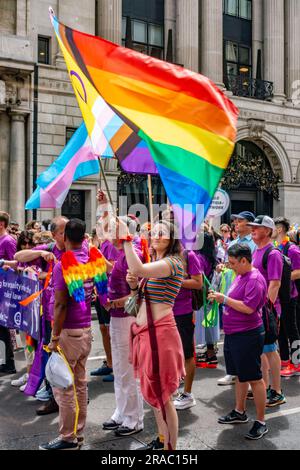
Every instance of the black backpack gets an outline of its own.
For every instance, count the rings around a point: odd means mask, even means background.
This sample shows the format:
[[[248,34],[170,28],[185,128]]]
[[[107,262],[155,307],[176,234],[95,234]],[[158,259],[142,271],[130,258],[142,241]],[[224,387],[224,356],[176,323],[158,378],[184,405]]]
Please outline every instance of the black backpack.
[[[290,259],[287,257],[285,253],[288,253],[289,246],[286,244],[283,251],[277,250],[282,254],[283,264],[283,269],[281,281],[281,285],[279,291],[279,299],[281,304],[289,303],[291,298],[291,275],[292,271]],[[268,259],[269,255],[273,250],[278,248],[270,247],[264,254],[262,261],[263,270],[267,271]]]
[[[282,253],[286,256],[288,257],[288,252],[291,245],[294,244],[295,246],[299,246],[293,243],[289,242],[284,246]],[[299,300],[300,298],[300,279],[298,279],[294,281],[295,284],[298,292]]]
[[[203,289],[199,290],[193,289],[191,289],[192,293],[192,306],[193,310],[198,311],[203,305]],[[187,267],[187,271],[189,267],[189,262],[188,251],[186,250],[184,250],[184,255]]]

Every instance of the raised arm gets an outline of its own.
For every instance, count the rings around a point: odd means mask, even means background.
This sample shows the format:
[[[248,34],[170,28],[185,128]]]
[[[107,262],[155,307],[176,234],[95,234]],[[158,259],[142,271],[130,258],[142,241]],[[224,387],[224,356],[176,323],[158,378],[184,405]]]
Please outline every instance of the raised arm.
[[[143,264],[139,258],[131,242],[124,242],[124,249],[129,270],[133,274],[139,277],[144,278],[165,278],[170,276],[172,272],[171,265],[165,260],[161,260],[151,263]]]

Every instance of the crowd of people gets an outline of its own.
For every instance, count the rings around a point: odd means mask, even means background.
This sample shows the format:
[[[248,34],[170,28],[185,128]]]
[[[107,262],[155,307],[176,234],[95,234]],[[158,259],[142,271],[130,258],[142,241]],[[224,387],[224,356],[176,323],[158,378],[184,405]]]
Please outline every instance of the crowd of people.
[[[68,220],[63,216],[42,222],[30,221],[22,232],[17,223],[9,220],[8,213],[0,212],[0,268],[19,271],[30,270],[44,283],[51,264],[53,270],[51,279],[41,298],[44,326],[41,340],[50,353],[62,350],[73,372],[79,413],[77,418],[73,386],[66,389],[52,388],[47,379],[34,396],[44,404],[37,409],[38,416],[59,412],[59,437],[39,447],[44,450],[78,449],[83,445],[88,399],[86,364],[92,345],[91,320],[91,305],[96,308],[106,359],[90,375],[114,383],[115,411],[102,425],[103,430],[110,431],[121,437],[138,433],[144,429],[144,401],[152,407],[157,425],[157,437],[142,449],[148,450],[176,449],[178,434],[178,412],[197,405],[192,389],[196,368],[214,369],[218,367],[218,343],[221,334],[225,333],[224,348],[226,376],[218,381],[219,386],[235,386],[235,405],[232,411],[219,418],[219,424],[226,425],[249,422],[245,407],[248,400],[255,400],[257,418],[245,437],[255,441],[269,432],[265,420],[265,408],[283,405],[286,401],[281,378],[300,375],[299,353],[300,327],[300,261],[299,232],[284,216],[273,219],[267,215],[256,216],[247,211],[232,216],[232,225],[222,224],[217,231],[208,223],[203,224],[203,245],[195,251],[186,251],[176,236],[176,225],[172,211],[166,211],[151,224],[140,225],[135,216],[115,217],[104,192],[99,191],[97,198],[99,206],[97,226],[89,236],[84,222],[78,219]],[[90,262],[91,247],[96,247],[105,259],[108,281],[108,298],[104,301],[98,296],[92,279],[84,280],[84,302],[79,302],[69,293],[63,258],[64,253],[71,253],[78,267]],[[25,391],[29,379],[37,345],[21,332],[27,368],[21,377],[13,378],[11,385]],[[6,363],[0,366],[0,374],[16,374],[14,358],[14,332],[0,325],[0,338],[6,345]]]

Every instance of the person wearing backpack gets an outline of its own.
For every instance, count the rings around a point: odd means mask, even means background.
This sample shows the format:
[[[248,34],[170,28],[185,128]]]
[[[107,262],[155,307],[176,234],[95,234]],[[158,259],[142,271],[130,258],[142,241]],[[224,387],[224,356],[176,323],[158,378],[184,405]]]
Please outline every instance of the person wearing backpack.
[[[185,276],[180,290],[175,300],[173,311],[176,324],[181,338],[185,360],[185,365],[186,375],[184,379],[184,391],[178,395],[174,401],[174,405],[177,410],[183,410],[188,409],[196,405],[195,399],[192,393],[192,388],[195,372],[194,347],[194,315],[193,310],[197,309],[195,295],[193,301],[193,291],[200,291],[203,286],[203,275],[199,260],[196,254],[192,251],[184,251],[185,271]]]
[[[275,226],[273,219],[265,215],[260,215],[252,222],[248,224],[252,229],[252,238],[257,247],[253,255],[253,266],[258,269],[265,278],[268,286],[268,303],[265,307],[273,316],[274,308],[277,319],[281,316],[281,308],[279,294],[281,287],[286,291],[289,291],[290,285],[290,278],[286,281],[287,276],[282,275],[288,270],[284,268],[284,262],[282,253],[273,246],[272,237]],[[267,401],[267,407],[274,407],[286,403],[286,399],[281,388],[281,362],[277,346],[276,335],[272,344],[265,343],[262,359],[262,367],[264,379],[268,390]],[[271,370],[272,382],[271,388],[269,390],[269,370]],[[268,316],[267,323],[271,324],[271,320]],[[266,330],[266,338],[267,336],[267,328]]]
[[[289,221],[283,217],[279,217],[275,219],[276,231],[276,246],[284,255],[290,259],[291,263],[291,293],[289,301],[281,304],[282,309],[282,313],[280,321],[280,328],[279,343],[282,369],[281,376],[285,377],[300,376],[300,369],[299,360],[297,356],[297,352],[299,344],[300,336],[298,329],[296,318],[296,309],[298,297],[298,292],[295,281],[300,278],[300,249],[295,244],[291,243],[288,234],[290,227]]]

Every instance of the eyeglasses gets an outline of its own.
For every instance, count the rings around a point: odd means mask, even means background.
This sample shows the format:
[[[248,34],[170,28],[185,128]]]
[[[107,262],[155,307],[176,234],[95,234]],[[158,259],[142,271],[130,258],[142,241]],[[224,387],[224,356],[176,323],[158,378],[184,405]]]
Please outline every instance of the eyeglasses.
[[[220,231],[223,233],[229,233],[229,230],[223,229]]]

